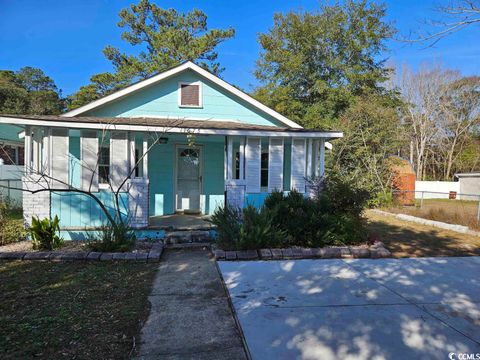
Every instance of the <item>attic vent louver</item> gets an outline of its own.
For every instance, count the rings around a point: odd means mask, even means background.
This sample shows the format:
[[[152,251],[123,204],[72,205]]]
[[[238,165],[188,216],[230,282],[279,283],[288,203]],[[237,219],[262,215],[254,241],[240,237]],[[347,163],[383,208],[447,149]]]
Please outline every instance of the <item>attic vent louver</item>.
[[[180,84],[180,106],[195,107],[201,107],[200,90],[200,84]]]

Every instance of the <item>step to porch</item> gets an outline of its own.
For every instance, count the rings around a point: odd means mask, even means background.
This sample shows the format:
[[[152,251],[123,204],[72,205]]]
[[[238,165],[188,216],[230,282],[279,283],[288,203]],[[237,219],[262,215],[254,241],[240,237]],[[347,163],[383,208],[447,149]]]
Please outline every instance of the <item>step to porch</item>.
[[[178,230],[174,231],[167,231],[165,235],[165,245],[177,244],[200,243],[208,243],[213,241],[210,232],[207,230]]]

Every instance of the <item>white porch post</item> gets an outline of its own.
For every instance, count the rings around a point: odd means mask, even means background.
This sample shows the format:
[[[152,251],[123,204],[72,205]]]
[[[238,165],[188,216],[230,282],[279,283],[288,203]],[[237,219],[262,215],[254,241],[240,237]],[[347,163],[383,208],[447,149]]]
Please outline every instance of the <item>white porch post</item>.
[[[144,133],[143,140],[143,177],[144,179],[148,179],[148,134],[146,133]]]
[[[226,151],[227,156],[227,160],[226,165],[227,163],[227,168],[226,175],[227,181],[233,179],[233,139],[230,135],[227,138],[227,153]]]
[[[135,154],[136,146],[135,137],[135,133],[131,132],[129,134],[129,160],[131,177],[135,177],[135,173],[134,170],[136,166],[136,159]]]
[[[313,145],[313,141],[310,137],[307,142],[307,155],[306,174],[307,178],[310,178],[313,174],[312,170],[313,170]]]
[[[239,155],[240,159],[239,179],[235,179],[235,161],[233,143],[234,138],[230,136],[226,136],[225,157],[224,161],[225,171],[225,187],[226,205],[236,208],[243,208],[244,204],[245,190],[244,158],[245,138],[241,136],[240,140]]]
[[[283,191],[283,182],[284,160],[284,139],[281,137],[271,137],[269,140],[269,149],[268,172],[268,191],[272,192],[276,190],[279,191]]]
[[[321,139],[319,143],[319,176],[322,177],[324,176],[325,170],[325,140],[323,139]]]
[[[31,161],[32,163],[31,152],[32,141],[31,134],[31,130],[30,126],[26,126],[25,128],[25,132],[24,143],[25,144],[24,149],[24,170],[25,174],[27,174],[31,173]]]
[[[244,180],[245,178],[245,170],[244,166],[245,162],[245,137],[241,137],[240,140],[240,144],[239,155],[240,159],[239,163],[240,169],[239,173],[240,175],[240,180]]]
[[[306,183],[305,179],[306,171],[306,139],[302,138],[292,138],[291,155],[291,188],[303,193],[305,192],[305,187]]]

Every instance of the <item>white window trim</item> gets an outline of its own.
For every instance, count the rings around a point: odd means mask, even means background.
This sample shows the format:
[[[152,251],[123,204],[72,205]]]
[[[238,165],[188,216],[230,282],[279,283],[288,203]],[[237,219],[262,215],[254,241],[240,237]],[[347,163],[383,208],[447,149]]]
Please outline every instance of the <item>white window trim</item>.
[[[97,159],[97,163],[98,181],[98,188],[102,190],[109,190],[111,187],[110,182],[112,158],[113,158],[112,151],[111,152],[112,146],[112,140],[110,137],[108,144],[108,146],[104,145],[103,146],[109,149],[109,165],[108,163],[109,169],[109,178],[107,183],[102,183],[101,180],[100,175],[100,171],[99,169],[101,164],[100,163],[99,159]],[[102,145],[99,140],[98,147],[98,154],[100,154],[102,146]]]
[[[181,108],[203,108],[203,89],[202,82],[200,81],[196,81],[194,82],[179,82],[178,85],[178,106]],[[181,89],[182,85],[198,85],[199,87],[199,104],[198,106],[192,105],[182,105],[181,102]]]

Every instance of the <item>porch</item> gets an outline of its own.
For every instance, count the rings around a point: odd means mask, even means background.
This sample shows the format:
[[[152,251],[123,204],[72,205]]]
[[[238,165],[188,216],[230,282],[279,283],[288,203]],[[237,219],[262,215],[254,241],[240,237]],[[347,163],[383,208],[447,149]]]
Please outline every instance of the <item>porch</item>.
[[[98,197],[107,208],[113,212],[115,206],[112,194],[119,190],[121,213],[128,219],[133,228],[146,230],[169,226],[180,222],[181,226],[197,226],[195,217],[174,218],[165,216],[180,214],[210,215],[218,208],[227,204],[242,208],[248,204],[260,207],[268,193],[276,190],[287,191],[294,189],[302,193],[309,193],[307,178],[324,176],[325,141],[341,136],[341,133],[258,125],[249,125],[232,122],[177,120],[151,118],[82,118],[46,117],[25,125],[25,174],[22,185],[29,190],[43,188],[49,191],[35,194],[26,193],[24,199],[25,221],[29,222],[32,216],[45,217],[59,215],[62,229],[94,229],[106,223],[100,206],[84,192],[91,193]]]

